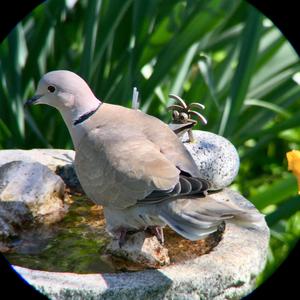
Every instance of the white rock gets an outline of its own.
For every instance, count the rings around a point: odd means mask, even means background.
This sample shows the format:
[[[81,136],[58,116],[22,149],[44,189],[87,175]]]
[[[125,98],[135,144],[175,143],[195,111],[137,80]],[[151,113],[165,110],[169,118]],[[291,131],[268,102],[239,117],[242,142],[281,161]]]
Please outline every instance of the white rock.
[[[9,218],[16,221],[19,217],[21,223],[31,218],[36,222],[49,224],[61,220],[66,212],[66,207],[63,202],[64,196],[65,185],[62,179],[45,166],[37,162],[32,163],[20,161],[15,161],[5,164],[0,167],[0,206],[14,215]]]
[[[74,160],[75,156],[75,151],[71,150],[53,149],[34,149],[30,150],[0,150],[0,166],[6,163],[13,161],[36,162],[38,162],[46,166],[55,172],[57,168],[72,164]]]
[[[189,143],[187,134],[184,135],[182,139],[183,143],[194,159],[200,171],[202,178],[208,180],[211,184],[210,190],[218,190],[228,186],[232,183],[238,173],[240,163],[238,154],[236,149],[230,141],[219,135],[205,131],[193,130],[193,134],[195,139],[195,143]]]
[[[64,181],[66,185],[78,191],[82,192],[82,189],[78,180],[73,164],[75,156],[75,150],[49,149],[33,149],[31,150],[0,150],[0,166],[6,163],[13,161],[38,162],[46,166],[50,169],[58,174]]]

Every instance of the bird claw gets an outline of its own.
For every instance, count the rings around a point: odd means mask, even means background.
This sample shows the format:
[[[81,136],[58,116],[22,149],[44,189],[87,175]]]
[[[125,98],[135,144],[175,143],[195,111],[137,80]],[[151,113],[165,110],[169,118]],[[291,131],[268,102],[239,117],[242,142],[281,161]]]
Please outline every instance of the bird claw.
[[[164,244],[164,235],[163,228],[159,226],[151,226],[147,228],[148,231],[155,236],[156,236],[156,237],[163,246]]]

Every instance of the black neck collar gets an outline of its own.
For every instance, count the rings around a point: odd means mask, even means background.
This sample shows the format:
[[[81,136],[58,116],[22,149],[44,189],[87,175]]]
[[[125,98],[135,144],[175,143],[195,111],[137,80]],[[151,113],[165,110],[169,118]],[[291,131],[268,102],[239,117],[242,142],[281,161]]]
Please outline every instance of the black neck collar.
[[[73,122],[73,124],[74,126],[79,124],[83,122],[93,115],[99,108],[101,106],[102,102],[99,102],[99,104],[96,109],[93,110],[82,115],[77,119]]]

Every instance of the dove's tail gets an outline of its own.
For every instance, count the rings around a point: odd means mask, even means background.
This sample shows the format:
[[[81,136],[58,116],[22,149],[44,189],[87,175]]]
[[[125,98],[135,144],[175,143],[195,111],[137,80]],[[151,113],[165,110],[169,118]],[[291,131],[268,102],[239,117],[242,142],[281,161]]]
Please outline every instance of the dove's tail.
[[[195,241],[206,237],[217,230],[220,224],[224,221],[233,222],[241,226],[247,227],[260,226],[265,223],[264,216],[257,211],[254,207],[238,207],[235,203],[228,199],[215,199],[209,196],[201,198],[199,197],[192,197],[180,199],[175,199],[171,201],[166,201],[160,204],[159,211],[159,218],[160,218],[179,234],[187,239]]]

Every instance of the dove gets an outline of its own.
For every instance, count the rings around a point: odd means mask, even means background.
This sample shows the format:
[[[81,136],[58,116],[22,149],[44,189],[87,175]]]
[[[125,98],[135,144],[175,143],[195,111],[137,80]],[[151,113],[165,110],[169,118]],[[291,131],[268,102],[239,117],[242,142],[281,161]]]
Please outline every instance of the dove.
[[[97,99],[87,83],[79,75],[63,69],[46,73],[39,81],[35,95],[24,104],[45,104],[56,108],[62,116],[70,133],[75,149],[75,169],[79,180],[87,196],[96,203],[103,206],[106,220],[106,229],[109,234],[123,242],[127,232],[143,230],[151,230],[163,242],[163,226],[168,225],[179,234],[188,240],[198,240],[204,238],[216,230],[221,223],[228,220],[242,220],[248,224],[255,222],[248,212],[229,201],[218,202],[212,199],[208,193],[210,183],[202,178],[192,157],[173,131],[162,121],[139,110],[127,108],[121,106],[105,103]]]

